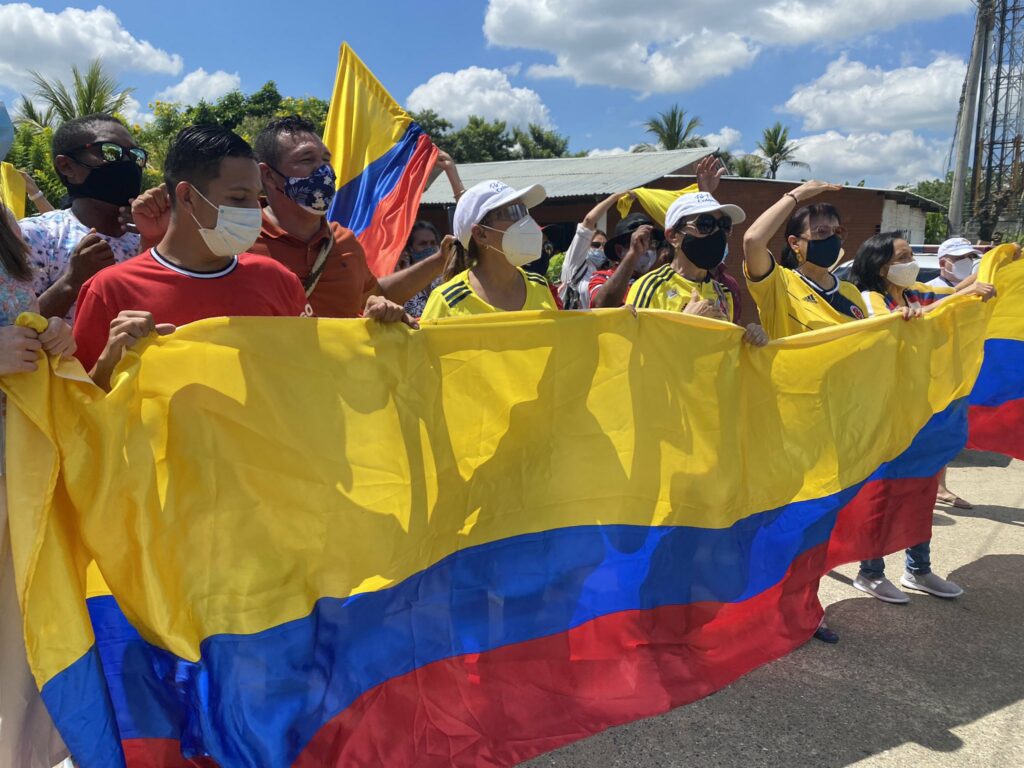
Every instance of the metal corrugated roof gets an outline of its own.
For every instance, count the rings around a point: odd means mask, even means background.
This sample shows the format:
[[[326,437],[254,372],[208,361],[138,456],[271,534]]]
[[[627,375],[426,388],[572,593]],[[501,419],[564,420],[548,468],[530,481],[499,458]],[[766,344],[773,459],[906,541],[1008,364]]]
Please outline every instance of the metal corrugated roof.
[[[466,164],[458,165],[460,177],[467,188],[485,180],[498,179],[516,188],[538,183],[545,187],[548,198],[603,195],[643,186],[695,163],[714,152],[715,148],[697,148],[684,150],[633,153],[576,158],[536,159]],[[447,177],[442,173],[426,190],[421,201],[422,205],[453,204],[454,199]]]

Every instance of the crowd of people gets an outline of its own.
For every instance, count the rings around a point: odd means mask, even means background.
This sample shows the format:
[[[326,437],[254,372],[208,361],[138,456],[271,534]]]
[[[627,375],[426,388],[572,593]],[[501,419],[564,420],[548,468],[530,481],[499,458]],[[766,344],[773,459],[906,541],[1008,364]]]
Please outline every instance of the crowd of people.
[[[840,211],[820,198],[840,187],[813,180],[786,192],[747,229],[742,243],[729,242],[734,228],[748,217],[741,207],[714,197],[725,169],[712,157],[699,164],[697,190],[682,193],[668,210],[663,227],[642,212],[628,215],[608,234],[597,225],[628,190],[601,201],[578,225],[556,286],[528,267],[544,257],[544,233],[529,211],[546,199],[540,184],[516,190],[496,178],[464,189],[453,160],[440,152],[435,171],[446,174],[456,200],[452,234],[445,235],[429,222],[416,222],[395,273],[376,277],[355,234],[327,217],[336,184],[329,151],[311,123],[295,116],[272,120],[250,145],[232,131],[216,126],[192,126],[180,131],[167,152],[161,186],[142,191],[142,174],[150,156],[120,121],[106,114],[66,121],[52,135],[53,164],[68,193],[62,207],[53,210],[33,191],[40,214],[16,221],[5,206],[0,221],[0,375],[34,371],[42,350],[52,355],[75,355],[98,386],[109,390],[112,372],[126,350],[151,333],[170,334],[180,325],[215,316],[361,317],[418,328],[418,323],[465,315],[526,310],[577,310],[629,306],[635,311],[657,309],[739,324],[741,278],[756,304],[759,322],[745,325],[743,341],[755,347],[791,335],[896,311],[910,321],[928,312],[947,296],[972,294],[991,299],[995,288],[977,280],[978,250],[958,237],[941,246],[941,276],[927,286],[917,281],[918,267],[906,238],[899,232],[879,233],[859,247],[846,282],[832,273],[843,257],[844,230]],[[931,571],[929,543],[909,548],[901,586],[948,599],[963,591]],[[864,561],[854,585],[882,601],[907,603],[907,595],[885,577],[883,560]],[[49,319],[44,333],[14,325],[19,313],[33,311]],[[743,250],[743,275],[730,275],[723,266],[730,246]],[[1,547],[3,590],[13,591],[10,555]],[[783,229],[786,247],[776,260],[767,245]],[[6,542],[6,508],[0,483],[0,539]],[[823,622],[816,636],[830,643],[839,639]],[[941,486],[940,502],[967,504]]]

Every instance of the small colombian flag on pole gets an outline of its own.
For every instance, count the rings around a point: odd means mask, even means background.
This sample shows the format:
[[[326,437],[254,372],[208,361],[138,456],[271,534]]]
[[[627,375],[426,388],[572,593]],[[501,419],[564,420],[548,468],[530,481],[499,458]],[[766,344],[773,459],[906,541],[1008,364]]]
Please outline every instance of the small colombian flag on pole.
[[[340,50],[336,79],[323,140],[332,152],[334,168],[338,181],[338,190],[329,213],[329,218],[352,230],[363,245],[370,268],[378,277],[393,271],[415,219],[421,197],[437,154],[437,149],[422,129],[392,97],[346,42]]]

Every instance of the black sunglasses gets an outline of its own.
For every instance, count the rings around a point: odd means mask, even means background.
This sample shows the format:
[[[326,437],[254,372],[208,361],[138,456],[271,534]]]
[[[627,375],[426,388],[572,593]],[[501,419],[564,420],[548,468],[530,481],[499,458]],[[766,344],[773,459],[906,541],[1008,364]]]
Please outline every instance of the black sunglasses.
[[[704,236],[713,233],[716,229],[720,229],[727,234],[732,230],[732,221],[730,217],[726,215],[721,215],[718,219],[709,213],[704,213],[687,223],[688,226],[694,226],[697,231]]]
[[[114,163],[123,161],[127,157],[141,168],[145,168],[148,161],[148,154],[144,149],[137,147],[125,147],[113,142],[96,142],[82,145],[69,150],[67,154],[75,153],[97,148],[104,163]]]

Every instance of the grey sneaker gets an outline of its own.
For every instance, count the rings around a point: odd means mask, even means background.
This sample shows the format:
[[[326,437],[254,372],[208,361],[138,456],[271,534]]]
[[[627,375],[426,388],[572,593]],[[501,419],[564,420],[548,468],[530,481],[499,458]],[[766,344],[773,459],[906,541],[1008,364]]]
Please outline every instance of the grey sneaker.
[[[956,584],[946,580],[930,572],[926,574],[915,574],[908,571],[901,577],[901,585],[906,588],[928,593],[938,597],[950,599],[958,597],[963,594],[963,589]]]
[[[904,604],[909,602],[909,597],[897,588],[885,576],[875,579],[866,577],[862,574],[858,574],[853,583],[854,587],[884,602],[896,604]]]

